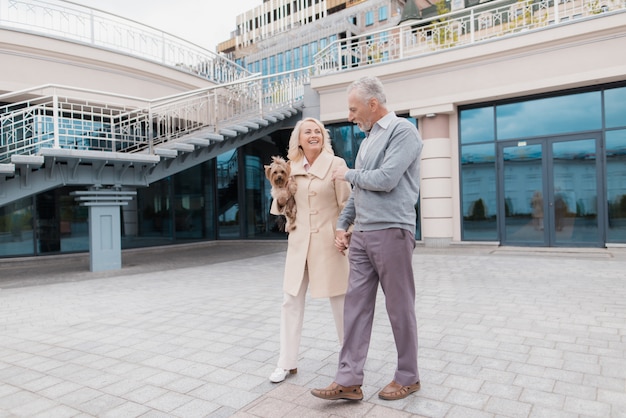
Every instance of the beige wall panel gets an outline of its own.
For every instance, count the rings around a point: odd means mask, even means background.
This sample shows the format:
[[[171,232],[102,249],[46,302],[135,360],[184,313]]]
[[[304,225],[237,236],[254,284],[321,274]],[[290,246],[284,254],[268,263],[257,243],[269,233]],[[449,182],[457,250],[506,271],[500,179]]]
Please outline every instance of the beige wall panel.
[[[429,159],[422,159],[421,164],[421,176],[422,180],[429,179],[444,178],[451,179],[451,160],[448,158],[433,158]]]
[[[434,219],[423,219],[421,225],[422,236],[425,241],[429,238],[448,238],[452,237],[452,220],[448,218],[436,218]]]
[[[452,218],[452,206],[450,198],[430,198],[428,199],[422,199],[421,202],[421,207],[420,207],[422,218]]]
[[[441,158],[450,158],[451,152],[451,140],[448,138],[430,138],[423,141],[424,144],[421,157],[422,159]]]
[[[448,198],[452,196],[451,185],[451,180],[448,178],[422,178],[420,184],[420,192],[423,198]]]

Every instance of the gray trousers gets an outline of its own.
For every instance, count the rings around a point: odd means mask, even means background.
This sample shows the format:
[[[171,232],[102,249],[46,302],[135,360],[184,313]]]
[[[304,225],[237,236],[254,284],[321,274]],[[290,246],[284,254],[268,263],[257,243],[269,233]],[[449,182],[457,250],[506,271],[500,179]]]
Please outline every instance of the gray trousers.
[[[397,368],[393,379],[402,386],[413,384],[419,381],[417,358],[418,344],[415,308],[415,286],[412,265],[412,254],[415,247],[415,237],[410,231],[398,228],[376,231],[353,231],[349,250],[350,272],[349,283],[344,306],[344,344],[340,352],[338,369],[335,381],[343,386],[362,385],[364,378],[364,367],[370,343],[378,285],[380,284],[385,296],[386,307],[393,333],[397,352]]]

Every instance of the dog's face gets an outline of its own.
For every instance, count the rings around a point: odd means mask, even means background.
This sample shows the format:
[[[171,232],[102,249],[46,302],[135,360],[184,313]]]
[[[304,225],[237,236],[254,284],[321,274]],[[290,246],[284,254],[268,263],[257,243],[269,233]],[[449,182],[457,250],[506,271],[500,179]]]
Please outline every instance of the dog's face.
[[[290,166],[282,157],[278,157],[274,156],[270,165],[265,165],[265,174],[268,179],[273,186],[281,188],[287,184],[290,174]]]

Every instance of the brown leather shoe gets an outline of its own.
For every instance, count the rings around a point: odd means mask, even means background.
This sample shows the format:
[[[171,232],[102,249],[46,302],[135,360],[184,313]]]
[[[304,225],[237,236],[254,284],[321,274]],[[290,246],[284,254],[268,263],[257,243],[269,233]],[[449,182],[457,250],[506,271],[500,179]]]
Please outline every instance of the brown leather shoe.
[[[379,398],[386,400],[397,400],[402,399],[406,397],[410,394],[419,391],[421,386],[419,382],[407,386],[403,386],[393,381],[384,388],[379,392]]]
[[[323,389],[312,389],[311,394],[319,398],[327,400],[337,400],[341,399],[352,400],[363,400],[363,394],[360,385],[349,386],[345,387],[334,382],[327,387]]]

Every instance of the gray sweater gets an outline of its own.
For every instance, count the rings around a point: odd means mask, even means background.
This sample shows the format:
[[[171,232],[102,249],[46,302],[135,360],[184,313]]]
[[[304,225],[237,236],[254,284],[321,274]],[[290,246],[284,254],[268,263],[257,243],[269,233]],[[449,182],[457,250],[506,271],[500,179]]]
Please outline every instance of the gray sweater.
[[[419,196],[420,170],[420,159],[423,143],[419,132],[411,122],[390,112],[382,118],[377,123],[382,130],[371,143],[367,143],[367,152],[363,155],[364,146],[369,137],[362,144],[355,161],[355,168],[347,171],[344,178],[353,185],[351,195],[337,221],[337,229],[347,230],[353,224],[356,231],[369,231],[392,228],[403,228],[414,234],[416,226],[416,206]]]

